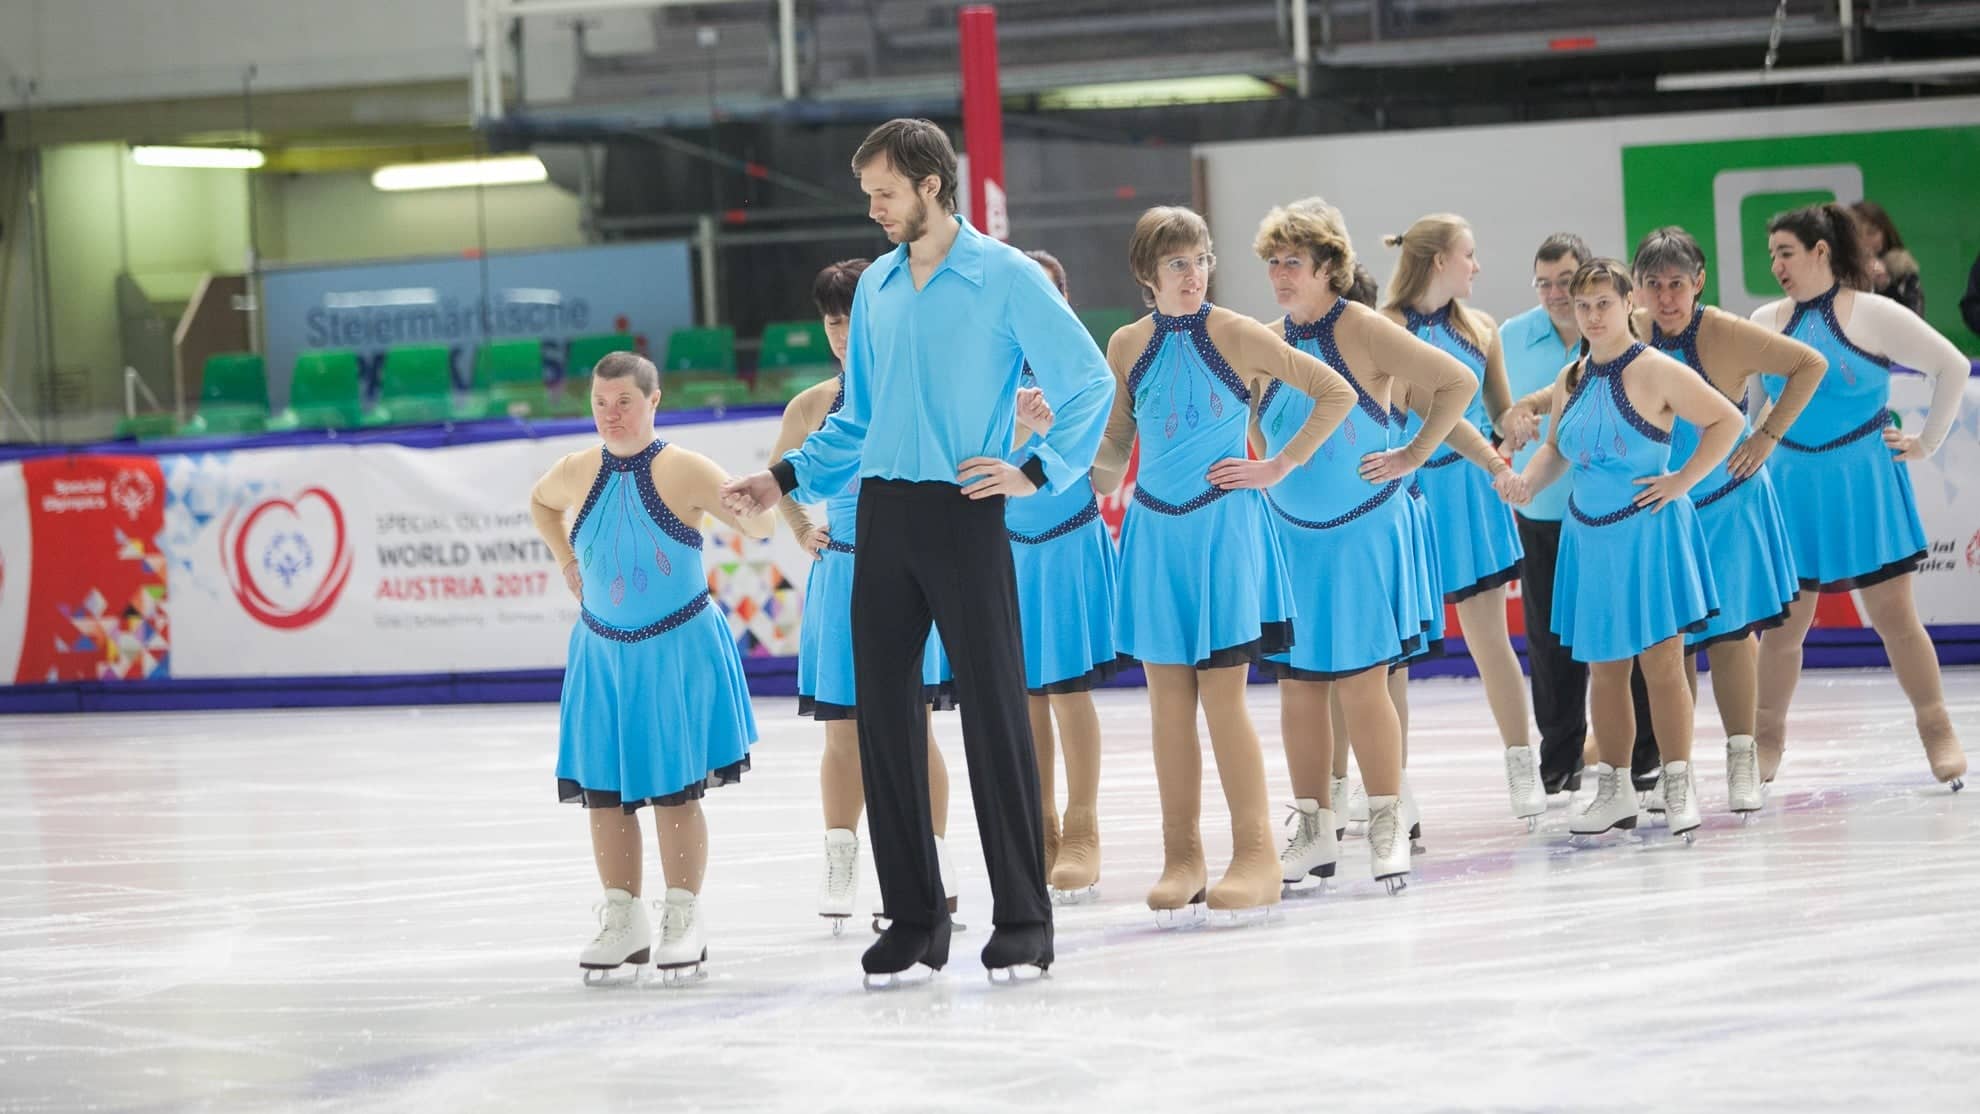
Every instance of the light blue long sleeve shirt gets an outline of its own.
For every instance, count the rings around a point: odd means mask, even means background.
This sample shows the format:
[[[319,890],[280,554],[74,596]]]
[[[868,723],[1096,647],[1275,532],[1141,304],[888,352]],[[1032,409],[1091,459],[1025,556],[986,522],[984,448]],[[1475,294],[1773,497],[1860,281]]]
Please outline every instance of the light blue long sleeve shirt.
[[[1554,383],[1563,367],[1579,352],[1565,345],[1544,307],[1536,306],[1503,322],[1500,327],[1501,342],[1511,393],[1514,400]],[[1517,509],[1518,514],[1532,521],[1560,521],[1565,514],[1572,484],[1566,477],[1534,494],[1529,505]],[[1522,469],[1546,440],[1551,416],[1542,414],[1538,439],[1515,453],[1512,464],[1515,469]]]
[[[802,501],[817,501],[860,478],[956,483],[961,463],[973,457],[1009,457],[1020,375],[1028,363],[1055,416],[1049,436],[1028,442],[1029,474],[1054,493],[1079,482],[1092,466],[1112,403],[1115,380],[1101,351],[1037,262],[957,218],[959,233],[949,252],[921,290],[915,290],[906,244],[879,258],[861,276],[853,300],[845,375],[845,405],[775,468],[781,486]]]

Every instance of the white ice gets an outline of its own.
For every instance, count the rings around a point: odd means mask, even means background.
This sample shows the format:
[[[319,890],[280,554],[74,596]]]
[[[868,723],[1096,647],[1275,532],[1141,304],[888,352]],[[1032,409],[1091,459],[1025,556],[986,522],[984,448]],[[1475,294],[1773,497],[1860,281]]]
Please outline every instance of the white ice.
[[[1424,808],[1426,847],[1409,890],[1392,899],[1368,878],[1365,842],[1348,839],[1340,881],[1255,927],[1160,932],[1142,903],[1161,858],[1144,694],[1103,693],[1102,902],[1060,912],[1057,964],[1046,981],[990,987],[977,959],[990,914],[954,715],[937,717],[956,782],[951,829],[966,922],[949,968],[927,985],[871,994],[859,987],[865,921],[835,940],[815,912],[822,843],[816,789],[822,732],[779,698],[758,702],[764,736],[746,782],[710,795],[713,861],[705,893],[712,974],[691,988],[583,988],[575,964],[597,895],[581,811],[553,799],[554,707],[538,706],[0,719],[0,1110],[502,1111],[687,1110],[1670,1110],[1971,1109],[1980,1001],[1980,799],[1933,784],[1898,686],[1887,672],[1808,674],[1778,794],[1747,828],[1724,812],[1723,741],[1708,697],[1700,702],[1697,772],[1708,819],[1694,847],[1672,842],[1660,826],[1571,849],[1561,807],[1532,836],[1510,818],[1497,742],[1478,686],[1449,680],[1415,685],[1413,781]],[[1980,743],[1980,671],[1948,673],[1955,722]],[[1272,688],[1252,690],[1278,799],[1288,797]],[[1230,843],[1206,739],[1205,833],[1216,872]]]

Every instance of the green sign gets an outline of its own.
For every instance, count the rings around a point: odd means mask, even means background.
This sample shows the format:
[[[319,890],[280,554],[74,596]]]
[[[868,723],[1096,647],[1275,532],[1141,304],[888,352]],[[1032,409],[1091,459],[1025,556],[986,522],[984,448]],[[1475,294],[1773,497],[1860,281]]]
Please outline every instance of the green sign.
[[[1957,307],[1980,249],[1980,126],[1623,147],[1624,222],[1631,247],[1655,227],[1674,224],[1690,230],[1704,248],[1709,265],[1705,299],[1742,312],[1782,294],[1771,273],[1766,248],[1766,222],[1779,211],[1826,200],[1849,202],[1869,198],[1885,207],[1920,267],[1928,321],[1970,353],[1980,352],[1980,338],[1965,327]]]

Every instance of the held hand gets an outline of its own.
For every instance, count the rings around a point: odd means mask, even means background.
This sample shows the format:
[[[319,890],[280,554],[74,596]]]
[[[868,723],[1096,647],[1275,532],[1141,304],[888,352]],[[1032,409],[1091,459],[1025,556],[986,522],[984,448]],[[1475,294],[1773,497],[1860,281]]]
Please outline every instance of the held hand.
[[[561,571],[565,582],[573,597],[582,602],[582,576],[578,559],[573,557],[570,561],[564,564]]]
[[[721,487],[721,496],[725,508],[738,518],[745,518],[764,513],[776,505],[782,494],[775,478],[768,470],[729,480]]]
[[[1359,470],[1361,478],[1372,484],[1379,485],[1404,478],[1414,471],[1416,466],[1409,458],[1408,452],[1404,448],[1366,454],[1361,460]]]
[[[1045,401],[1043,391],[1037,388],[1024,388],[1019,390],[1017,397],[1017,422],[1042,438],[1048,435],[1055,421],[1054,412]]]
[[[1523,406],[1512,406],[1495,420],[1494,427],[1500,435],[1509,451],[1516,452],[1538,438],[1539,417]]]
[[[1225,490],[1270,488],[1289,474],[1293,467],[1292,463],[1283,456],[1275,456],[1265,460],[1254,460],[1243,458],[1227,458],[1214,465],[1207,474],[1207,480],[1214,487]]]
[[[975,457],[963,462],[958,472],[958,483],[963,485],[963,494],[974,500],[1003,496],[1019,497],[1033,495],[1039,488],[1018,468],[996,457]]]
[[[1896,460],[1904,462],[1919,461],[1926,459],[1927,455],[1918,436],[1904,434],[1902,430],[1895,427],[1887,427],[1883,432],[1883,438],[1886,445],[1894,453]]]
[[[1779,442],[1769,434],[1757,430],[1734,449],[1727,462],[1729,473],[1739,479],[1749,478],[1766,462]]]
[[[830,541],[829,527],[813,527],[799,540],[802,548],[813,560],[820,560]]]
[[[1639,478],[1633,482],[1644,489],[1634,499],[1635,505],[1652,510],[1653,513],[1686,494],[1692,485],[1674,472],[1655,476]]]
[[[1497,474],[1493,481],[1493,488],[1507,504],[1514,506],[1525,506],[1531,503],[1532,493],[1530,486],[1523,475],[1509,468]]]

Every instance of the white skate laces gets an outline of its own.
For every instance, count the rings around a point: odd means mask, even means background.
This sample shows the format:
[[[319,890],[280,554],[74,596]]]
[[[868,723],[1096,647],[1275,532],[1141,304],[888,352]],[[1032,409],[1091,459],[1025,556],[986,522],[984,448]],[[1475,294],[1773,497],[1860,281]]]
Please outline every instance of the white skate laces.
[[[825,838],[825,870],[819,908],[820,916],[842,920],[851,915],[857,895],[858,842],[851,832],[843,829],[827,831]],[[835,935],[844,925],[834,924]]]
[[[1372,873],[1376,880],[1383,882],[1392,896],[1406,887],[1412,849],[1405,832],[1406,821],[1399,796],[1371,796],[1369,800],[1370,812],[1368,835]]]
[[[1294,829],[1280,856],[1282,882],[1288,885],[1302,881],[1311,874],[1326,877],[1333,873],[1333,858],[1330,854],[1333,833],[1327,830],[1333,821],[1314,799],[1301,798],[1290,807],[1286,823]]]
[[[632,933],[636,902],[628,893],[622,898],[609,897],[594,905],[592,912],[600,923],[600,929],[587,949],[587,953],[607,952],[615,949],[616,945],[625,940]],[[623,893],[623,891],[610,891],[610,893]]]
[[[1690,842],[1691,834],[1701,823],[1697,804],[1693,768],[1689,762],[1673,762],[1666,764],[1661,782],[1664,789],[1667,825],[1674,836],[1680,836]]]
[[[1735,736],[1727,741],[1728,800],[1730,809],[1738,813],[1749,813],[1762,808],[1762,791],[1759,777],[1757,748],[1751,736]]]
[[[1531,746],[1505,747],[1505,763],[1509,794],[1515,818],[1527,820],[1529,831],[1534,827],[1536,818],[1546,811],[1545,795],[1541,788],[1535,754]]]

